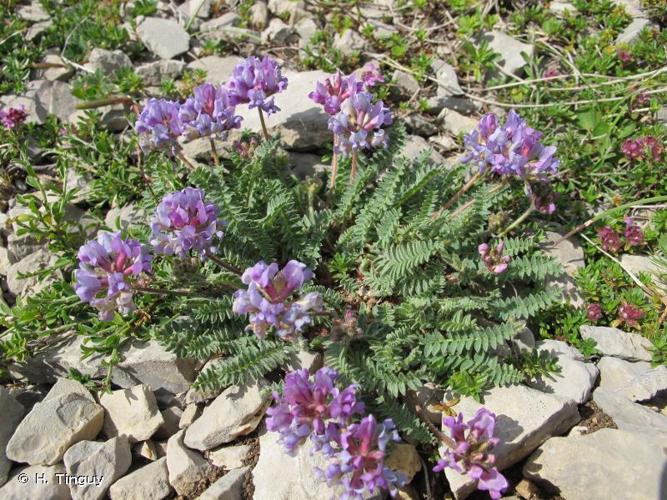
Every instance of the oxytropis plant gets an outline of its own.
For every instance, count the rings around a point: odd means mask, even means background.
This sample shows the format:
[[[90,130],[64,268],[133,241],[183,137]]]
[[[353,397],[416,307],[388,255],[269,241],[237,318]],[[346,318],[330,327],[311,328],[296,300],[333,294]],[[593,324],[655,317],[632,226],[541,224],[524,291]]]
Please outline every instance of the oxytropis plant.
[[[285,374],[282,394],[276,390],[266,426],[279,434],[287,452],[293,455],[305,442],[329,464],[318,473],[348,499],[383,490],[396,491],[404,479],[384,463],[398,437],[429,445],[439,440],[447,449],[435,470],[447,467],[465,474],[496,498],[507,484],[493,464],[495,415],[482,409],[464,424],[462,415],[442,422],[448,434],[430,425],[408,401],[408,394],[433,381],[457,393],[479,397],[485,387],[525,380],[520,357],[505,359],[499,346],[509,341],[537,311],[559,300],[557,291],[543,289],[546,278],[560,274],[559,266],[539,252],[539,239],[518,237],[513,232],[532,212],[553,213],[549,179],[559,168],[554,147],[542,145],[540,135],[512,111],[502,126],[495,115],[486,115],[465,141],[467,152],[463,164],[448,170],[432,164],[425,153],[416,159],[400,156],[404,130],[381,101],[376,101],[368,90],[383,79],[372,65],[348,77],[338,72],[318,86],[309,96],[329,113],[335,155],[327,188],[312,180],[302,181],[286,172],[276,152],[278,142],[265,131],[265,141],[237,142],[223,167],[214,149],[212,166],[193,166],[187,160],[181,177],[170,171],[154,186],[161,197],[147,196],[145,204],[154,208],[149,245],[119,234],[105,234],[81,248],[75,288],[80,298],[100,310],[100,319],[121,321],[136,308],[134,300],[141,293],[145,319],[156,310],[162,315],[149,324],[151,334],[181,356],[221,359],[198,376],[197,386],[218,388],[280,373],[299,349],[323,352],[326,365],[311,378],[305,370]],[[182,157],[181,143],[196,137],[219,137],[240,126],[235,105],[246,104],[266,114],[279,110],[274,97],[288,84],[275,60],[250,58],[237,66],[229,82],[218,86],[203,84],[183,104],[161,100],[148,101],[135,126],[143,149]],[[510,179],[520,179],[531,201],[531,208],[503,230],[491,228],[488,220],[501,208]],[[336,183],[337,173],[349,182]]]

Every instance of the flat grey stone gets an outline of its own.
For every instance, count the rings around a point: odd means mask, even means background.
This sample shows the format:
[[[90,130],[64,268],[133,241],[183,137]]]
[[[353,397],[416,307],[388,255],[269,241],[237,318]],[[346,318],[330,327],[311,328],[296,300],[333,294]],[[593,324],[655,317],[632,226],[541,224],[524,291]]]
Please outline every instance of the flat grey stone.
[[[164,80],[174,80],[180,77],[184,70],[186,65],[183,61],[173,60],[160,60],[140,65],[135,70],[136,74],[142,78],[146,86],[159,86]]]
[[[268,397],[261,393],[262,383],[256,383],[248,386],[232,386],[225,390],[208,406],[204,410],[201,416],[190,425],[185,432],[184,443],[191,448],[201,450],[207,450],[228,442],[253,431],[262,419],[269,402]]]
[[[109,493],[112,500],[161,500],[171,495],[172,491],[169,481],[167,463],[167,458],[163,457],[136,470],[130,474],[121,478],[111,486]]]
[[[347,29],[342,33],[337,33],[334,37],[333,48],[340,51],[345,56],[351,56],[356,53],[365,51],[368,45],[365,39],[355,31],[351,29]]]
[[[184,431],[180,431],[169,439],[167,446],[167,464],[169,475],[169,482],[179,495],[190,496],[197,488],[200,482],[211,479],[214,469],[212,465],[197,452],[189,449],[184,445],[183,440]]]
[[[189,48],[190,36],[176,21],[154,17],[147,17],[137,26],[137,34],[139,38],[150,51],[162,59],[168,60],[186,52]]]
[[[61,464],[50,466],[36,465],[25,467],[16,468],[7,482],[0,490],[0,499],[5,500],[70,500],[71,498],[69,489],[65,482],[59,482],[58,475],[65,474],[65,467]],[[28,478],[27,482],[19,481],[19,476]]]
[[[244,60],[237,56],[229,56],[223,57],[212,55],[188,63],[187,70],[202,70],[206,71],[207,75],[206,81],[217,85],[226,82],[231,78],[235,66]]]
[[[512,74],[519,73],[526,64],[526,62],[521,53],[525,53],[529,58],[533,56],[535,48],[533,45],[523,43],[500,31],[495,30],[484,35],[483,39],[487,41],[491,50],[500,54],[500,58],[498,62],[505,72]]]
[[[132,442],[142,441],[150,438],[164,423],[162,416],[158,409],[155,397],[148,387],[144,385],[138,385],[129,389],[123,389],[100,395],[100,403],[106,411],[104,422],[104,431],[107,437],[125,436]]]
[[[611,392],[621,395],[632,401],[646,401],[652,399],[662,391],[667,391],[667,366],[652,367],[649,362],[630,362],[617,358],[606,356],[599,359],[598,366],[600,373],[600,387]]]
[[[651,341],[637,334],[633,333],[625,332],[616,328],[586,325],[581,325],[580,330],[582,338],[595,340],[597,345],[598,350],[607,356],[612,356],[631,361],[651,361],[651,355],[649,351],[652,347]]]
[[[243,467],[245,459],[247,458],[251,450],[250,445],[237,445],[235,446],[224,446],[215,450],[211,450],[208,456],[209,461],[214,465],[229,470]]]
[[[243,487],[246,474],[250,471],[251,467],[242,467],[230,471],[215,482],[197,498],[200,500],[244,500]]]
[[[25,412],[24,408],[9,392],[6,388],[0,386],[0,408],[2,408],[2,419],[0,419],[0,486],[2,486],[7,480],[12,464],[7,457],[5,452],[7,444],[23,417]]]
[[[133,67],[130,59],[125,53],[120,50],[115,50],[113,51],[100,48],[94,48],[89,55],[87,64],[84,66],[92,71],[100,71],[104,74],[109,75],[121,69]]]
[[[638,432],[659,432],[667,436],[667,417],[640,404],[634,403],[622,395],[608,391],[600,387],[593,392],[593,400],[604,413],[610,416],[619,429]]]
[[[560,491],[560,496],[569,500],[605,500],[621,497],[631,499],[654,499],[663,498],[667,482],[664,471],[667,466],[667,458],[663,450],[667,443],[667,437],[659,437],[644,433],[637,433],[605,428],[586,435],[550,439],[529,458],[523,469],[524,477],[537,482],[546,482],[557,487]]]
[[[446,160],[441,154],[434,150],[424,138],[416,135],[411,135],[406,138],[405,144],[401,151],[401,155],[408,159],[414,159],[425,151],[430,151],[429,157],[432,162],[436,164],[444,164]]]

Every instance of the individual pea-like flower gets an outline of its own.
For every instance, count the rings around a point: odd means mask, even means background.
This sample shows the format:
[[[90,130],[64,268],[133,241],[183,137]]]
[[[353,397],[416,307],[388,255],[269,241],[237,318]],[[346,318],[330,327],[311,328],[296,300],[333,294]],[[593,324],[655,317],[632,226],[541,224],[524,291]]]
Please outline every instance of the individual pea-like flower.
[[[498,471],[495,465],[495,457],[491,452],[493,448],[500,441],[494,435],[496,416],[485,408],[480,408],[468,422],[463,423],[463,414],[459,413],[457,417],[445,416],[442,421],[444,427],[448,427],[450,436],[454,442],[454,448],[447,448],[443,456],[434,468],[435,473],[450,468],[461,474],[465,474],[477,482],[477,489],[488,491],[492,499],[500,498],[508,483],[504,476]]]
[[[140,146],[144,152],[159,150],[169,151],[173,153],[178,147],[178,138],[183,134],[183,126],[179,114],[180,106],[178,102],[153,98],[149,100],[137,119],[135,126],[136,131],[139,135],[139,142]]]
[[[78,251],[79,268],[74,273],[76,282],[74,289],[79,298],[99,310],[99,316],[101,320],[106,321],[112,320],[115,311],[126,314],[135,310],[133,299],[134,291],[133,286],[137,278],[143,273],[151,273],[151,257],[146,248],[139,241],[131,239],[123,239],[120,232],[112,233],[100,232],[96,240],[87,241]]]
[[[598,238],[600,239],[602,248],[604,250],[611,253],[616,253],[622,248],[622,244],[620,236],[609,226],[605,226],[597,231]]]
[[[342,390],[338,389],[335,384],[340,375],[334,370],[324,367],[316,372],[312,381],[307,369],[303,369],[288,373],[285,377],[283,394],[272,393],[276,405],[268,409],[267,430],[280,433],[280,440],[288,454],[293,456],[307,438],[311,437],[316,449],[320,449],[326,443],[328,424],[331,419],[338,423],[343,423],[354,415],[363,413],[364,405],[356,399],[356,386],[351,385]]]
[[[640,326],[638,321],[644,317],[644,312],[640,309],[624,301],[619,307],[618,312],[618,318],[613,322],[614,326],[619,325],[625,325],[632,328],[639,329]]]
[[[205,194],[203,190],[191,187],[171,193],[163,198],[157,208],[151,224],[152,235],[151,242],[156,252],[167,255],[176,255],[183,258],[192,250],[203,258],[206,254],[215,252],[214,239],[223,237],[223,233],[220,228],[225,224],[218,219],[218,210],[215,204],[205,202]]]
[[[556,194],[551,187],[551,184],[547,182],[539,182],[532,184],[526,184],[525,190],[527,195],[531,200],[536,210],[541,213],[549,215],[554,213],[556,210]]]
[[[361,80],[365,88],[368,89],[373,87],[380,83],[382,83],[385,81],[384,77],[381,73],[379,67],[377,63],[373,61],[368,61],[358,72]]]
[[[240,63],[234,68],[232,77],[226,85],[229,95],[231,104],[235,105],[248,102],[251,109],[256,107],[269,114],[277,112],[281,109],[275,105],[273,95],[284,90],[287,86],[288,82],[287,78],[283,76],[277,62],[269,57],[259,58],[251,56]]]
[[[365,91],[352,93],[341,105],[340,112],[330,118],[329,127],[336,137],[335,146],[337,153],[348,155],[354,151],[379,147],[386,147],[388,143],[388,138],[383,128],[381,128],[392,124],[392,116],[390,111],[381,100],[373,103],[373,96]]]
[[[281,271],[277,263],[267,264],[262,260],[244,272],[241,278],[242,282],[248,286],[248,290],[239,290],[234,293],[233,311],[237,314],[249,314],[250,324],[248,328],[254,332],[258,337],[263,338],[271,328],[275,329],[277,335],[284,339],[290,340],[306,325],[312,322],[311,313],[320,311],[322,307],[322,299],[318,293],[311,292],[296,300],[292,300],[292,294],[312,278],[312,272],[302,263],[295,260],[290,260]]]
[[[478,246],[479,255],[489,271],[495,274],[500,274],[505,272],[511,260],[511,256],[503,256],[504,246],[504,242],[500,241],[495,247],[490,247],[487,243],[483,243]]]
[[[618,48],[620,49],[617,49],[617,56],[620,61],[625,64],[629,63],[633,61],[633,57],[631,53],[627,50],[622,48]]]
[[[373,494],[382,490],[388,490],[394,495],[397,489],[405,484],[406,478],[401,474],[394,471],[384,464],[389,442],[399,442],[400,438],[391,419],[386,419],[383,423],[378,423],[373,415],[368,415],[358,422],[341,429],[337,437],[336,449],[331,455],[331,462],[324,472],[324,476],[330,486],[343,486],[344,492],[340,499],[360,500],[368,493]]]
[[[13,129],[17,127],[23,123],[27,118],[27,113],[24,106],[22,105],[17,107],[11,107],[0,109],[0,123],[7,129]]]
[[[586,314],[589,321],[595,322],[599,321],[602,317],[602,306],[598,303],[591,303],[587,305]]]
[[[342,103],[351,96],[354,92],[362,90],[363,86],[363,82],[358,80],[354,74],[347,76],[343,75],[341,71],[337,70],[331,78],[327,78],[324,82],[317,82],[315,91],[309,93],[308,97],[316,103],[323,105],[325,112],[331,115],[335,115],[340,112]]]
[[[464,138],[464,143],[468,152],[462,162],[476,164],[482,173],[488,170],[498,175],[504,176],[511,175],[527,180],[545,180],[549,174],[556,174],[560,162],[554,156],[556,150],[555,146],[544,146],[540,141],[542,134],[529,126],[513,109],[508,114],[507,120],[503,126],[499,125],[496,115],[492,113],[486,115],[481,118],[479,126]]]
[[[624,233],[627,244],[634,247],[638,246],[642,246],[645,242],[645,237],[643,232],[640,226],[634,222],[634,220],[630,217],[625,217],[624,221],[626,225]]]
[[[223,139],[228,131],[240,127],[242,118],[235,114],[235,106],[231,104],[227,89],[221,86],[215,86],[209,83],[205,83],[195,88],[192,95],[180,106],[179,117],[182,123],[184,135],[189,141],[196,138],[216,135]]]

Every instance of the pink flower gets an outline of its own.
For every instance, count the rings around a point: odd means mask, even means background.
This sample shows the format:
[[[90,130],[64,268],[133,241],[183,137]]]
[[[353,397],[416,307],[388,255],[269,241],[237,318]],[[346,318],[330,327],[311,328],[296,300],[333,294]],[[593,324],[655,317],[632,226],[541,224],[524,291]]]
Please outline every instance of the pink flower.
[[[620,237],[610,226],[605,226],[597,231],[598,238],[601,240],[603,250],[612,253],[617,253],[621,249],[622,245]]]
[[[500,241],[495,248],[490,247],[487,243],[480,244],[478,247],[478,251],[482,260],[489,271],[495,274],[501,274],[506,270],[511,259],[511,257],[502,255],[504,248],[504,242]]]
[[[602,309],[600,303],[592,303],[587,306],[587,318],[593,322],[597,322],[602,316]]]
[[[630,327],[635,328],[639,328],[638,320],[642,319],[644,315],[644,312],[638,308],[624,301],[619,308],[618,313],[618,317],[617,322],[620,324],[625,324]]]
[[[644,234],[641,228],[635,223],[631,217],[625,217],[625,225],[626,223],[625,236],[626,242],[631,246],[641,246],[644,244],[645,240]]]

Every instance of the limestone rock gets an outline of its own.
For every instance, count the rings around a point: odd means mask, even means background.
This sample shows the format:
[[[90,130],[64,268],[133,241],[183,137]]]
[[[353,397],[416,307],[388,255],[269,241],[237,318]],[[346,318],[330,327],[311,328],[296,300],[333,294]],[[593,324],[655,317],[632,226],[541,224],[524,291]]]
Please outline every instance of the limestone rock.
[[[323,366],[323,355],[319,352],[312,352],[304,350],[300,350],[291,356],[289,363],[290,370],[308,369],[309,373],[314,374],[317,370]]]
[[[398,97],[406,99],[411,97],[420,91],[420,86],[416,78],[409,73],[399,70],[395,70],[392,77],[392,80],[395,86],[395,93]]]
[[[185,432],[184,443],[191,448],[201,450],[207,450],[222,444],[232,441],[238,437],[250,433],[256,428],[264,414],[269,402],[267,397],[261,394],[261,383],[241,387],[237,386],[230,387],[224,391],[205,409],[201,416],[190,425]]]
[[[633,402],[621,395],[609,391],[602,388],[597,388],[593,394],[593,399],[600,409],[605,413],[610,416],[619,429],[624,430],[640,432],[658,432],[667,435],[667,417],[644,406]]]
[[[330,139],[331,133],[328,129],[328,116],[320,106],[304,96],[314,88],[317,81],[322,80],[329,75],[321,71],[311,71],[295,73],[288,71],[283,71],[289,80],[287,88],[278,96],[277,103],[281,110],[265,118],[270,133],[279,132],[283,146],[291,150],[302,151],[319,147]],[[261,127],[257,110],[244,107],[236,110],[238,114],[243,117],[242,127],[259,132]]]
[[[402,156],[409,159],[414,159],[425,151],[430,151],[429,158],[433,163],[441,165],[446,162],[445,158],[432,148],[424,138],[416,135],[411,135],[406,138],[405,143],[401,152]]]
[[[251,448],[250,445],[238,445],[234,446],[225,446],[211,451],[208,456],[209,461],[214,465],[229,470],[243,467],[244,461],[250,452]]]
[[[99,70],[104,74],[109,75],[123,68],[132,68],[132,63],[130,59],[125,53],[120,50],[114,50],[114,51],[98,48],[94,48],[89,55],[88,63],[84,66],[94,72]]]
[[[526,54],[530,59],[533,55],[536,48],[532,45],[523,43],[502,32],[494,30],[482,36],[488,43],[491,50],[500,54],[500,58],[499,63],[506,73],[514,74],[519,73],[526,63],[521,53]]]
[[[550,439],[529,458],[523,469],[524,476],[537,482],[547,482],[557,487],[560,491],[560,496],[569,500],[605,500],[622,496],[629,499],[656,499],[664,497],[665,487],[664,471],[667,466],[667,458],[663,450],[667,443],[667,437],[662,437],[611,429],[601,429],[591,434]]]
[[[42,6],[37,0],[33,0],[30,4],[24,5],[17,9],[17,14],[20,18],[30,22],[38,22],[45,21],[50,19],[50,15]]]
[[[0,406],[3,416],[0,420],[0,486],[2,486],[6,481],[11,468],[11,463],[5,453],[6,446],[24,415],[24,407],[18,402],[14,398],[5,388],[0,386]]]
[[[581,336],[585,339],[594,339],[597,345],[597,349],[607,356],[611,356],[616,357],[630,361],[651,361],[651,355],[649,351],[652,347],[651,342],[640,335],[633,333],[625,332],[616,328],[586,325],[581,325],[580,330]]]
[[[314,20],[310,18],[304,18],[295,25],[295,30],[299,38],[299,47],[303,48],[307,46],[311,38],[315,35],[318,30],[318,27]]]
[[[180,5],[178,9],[186,18],[191,18],[195,17],[201,19],[206,19],[210,16],[211,4],[211,0],[188,0]]]
[[[431,66],[434,72],[438,87],[437,88],[437,97],[445,97],[458,96],[463,94],[463,90],[460,87],[455,69],[450,65],[439,59],[437,59],[432,62]]]
[[[245,477],[251,467],[236,468],[227,473],[211,485],[202,495],[198,497],[198,500],[244,500],[243,489]]]
[[[136,470],[130,474],[121,478],[111,486],[109,493],[112,500],[160,500],[169,496],[172,490],[169,481],[167,462],[167,458],[164,457],[155,461]]]
[[[601,358],[598,364],[601,378],[599,387],[620,395],[632,401],[646,401],[652,399],[661,391],[667,391],[667,366],[652,367],[649,362],[630,362],[612,357],[606,356]]]
[[[60,483],[57,474],[61,475],[65,473],[65,467],[61,464],[51,466],[35,465],[16,469],[7,482],[0,490],[0,497],[4,500],[70,500],[71,498],[69,489],[65,482]],[[28,482],[21,482],[18,478],[19,476],[28,478]]]
[[[103,356],[99,355],[93,355],[85,359],[81,359],[82,353],[81,348],[84,337],[72,334],[64,337],[56,341],[44,349],[37,352],[24,362],[12,364],[9,369],[11,375],[24,377],[32,383],[43,384],[56,382],[59,377],[66,377],[70,369],[75,369],[84,375],[93,378],[100,378],[104,375]]]
[[[142,441],[150,438],[164,422],[161,414],[158,409],[155,397],[146,385],[138,385],[131,388],[114,391],[110,394],[101,394],[99,403],[106,409],[106,415],[104,421],[104,431],[107,437],[112,437],[124,435],[132,442]]]
[[[271,42],[275,44],[283,45],[287,43],[288,39],[293,32],[292,28],[278,18],[273,18],[265,30],[261,34],[262,43],[267,43]]]
[[[147,17],[137,26],[137,34],[139,38],[150,51],[162,59],[168,60],[186,52],[189,48],[190,38],[188,34],[176,21],[154,17]]]
[[[181,417],[179,421],[179,428],[183,429],[190,426],[196,419],[198,419],[202,412],[202,410],[200,406],[194,403],[189,403],[185,408]]]
[[[140,65],[135,70],[136,74],[142,78],[145,85],[150,86],[158,86],[165,80],[175,80],[181,76],[186,65],[184,62],[176,60],[160,60]]]
[[[184,445],[183,440],[184,431],[180,431],[169,439],[167,446],[167,464],[169,475],[169,482],[179,495],[188,496],[195,490],[199,482],[207,480],[211,478],[214,471],[213,466],[204,459],[201,454],[189,449]]]
[[[98,500],[103,498],[110,486],[128,470],[131,464],[131,456],[129,444],[125,437],[117,437],[105,442],[81,441],[68,449],[63,458],[66,469],[70,476],[83,477],[96,482],[83,485],[71,484],[70,489],[74,500]]]
[[[393,470],[401,473],[406,477],[407,483],[411,482],[416,474],[420,471],[422,467],[419,455],[414,445],[407,443],[395,443],[392,447],[390,452],[385,461],[385,465]]]
[[[345,56],[351,56],[358,52],[363,52],[367,47],[367,43],[365,39],[355,31],[351,29],[348,29],[341,34],[339,32],[335,35],[333,43],[333,48],[340,51]]]
[[[267,4],[262,1],[255,1],[248,12],[250,25],[254,28],[259,30],[263,30],[266,26],[269,18]]]
[[[583,248],[576,242],[570,239],[563,240],[556,244],[563,236],[555,232],[547,231],[545,234],[545,246],[544,250],[546,254],[558,261],[563,267],[568,276],[574,277],[579,270],[585,266]]]
[[[461,114],[451,109],[443,109],[440,115],[443,121],[443,128],[455,136],[467,134],[476,128],[478,124],[478,120]]]
[[[241,62],[242,58],[235,56],[230,56],[222,57],[211,55],[191,62],[187,65],[187,69],[192,70],[200,69],[206,71],[207,75],[207,81],[215,84],[219,84],[228,81],[232,74],[235,66]],[[205,142],[208,146],[208,141]]]
[[[38,79],[50,81],[60,80],[61,81],[67,81],[74,73],[74,68],[65,64],[62,58],[57,54],[47,54],[44,58],[43,63],[55,66],[42,69],[36,70],[34,76]]]
[[[616,40],[616,44],[631,44],[635,42],[639,37],[640,33],[646,28],[650,27],[651,23],[649,19],[645,17],[637,17],[619,34]]]
[[[188,358],[180,358],[174,353],[168,351],[155,341],[151,340],[147,342],[135,342],[122,352],[122,361],[113,368],[112,375],[113,383],[124,388],[128,388],[138,384],[145,384],[155,393],[158,400],[163,393],[178,394],[186,392],[196,377],[196,360]]]
[[[470,398],[463,398],[453,409],[462,413],[466,419],[470,418],[482,405],[496,414],[496,436],[500,438],[500,442],[494,449],[498,469],[502,470],[520,461],[550,437],[563,434],[580,420],[576,404],[573,400],[546,393],[521,385],[506,387],[497,387],[490,390],[484,397],[483,405]],[[475,484],[469,478],[447,468],[445,473],[455,497],[459,499],[464,498],[475,489]]]
[[[560,371],[540,378],[536,380],[529,382],[528,385],[541,391],[572,399],[578,404],[582,404],[590,398],[591,392],[599,373],[598,368],[592,363],[585,363],[570,356],[550,349],[550,344],[546,344],[539,342],[536,346],[539,352],[547,352],[557,358],[560,367]]]
[[[6,454],[11,460],[32,465],[52,465],[60,461],[66,450],[77,442],[84,440],[93,440],[101,430],[104,418],[104,411],[101,406],[95,403],[89,394],[84,395],[81,391],[83,386],[67,392],[57,388],[58,395],[47,396],[42,402],[36,404],[28,415],[21,422],[7,445]]]
[[[253,481],[255,488],[254,498],[258,499],[283,500],[303,500],[339,498],[342,492],[339,488],[330,488],[325,482],[318,479],[313,471],[316,466],[324,470],[329,463],[321,453],[312,453],[310,441],[306,442],[299,450],[296,456],[292,457],[286,454],[282,446],[278,441],[278,434],[273,432],[266,432],[259,437],[260,453],[258,462],[252,472]]]
[[[657,285],[667,286],[659,278],[662,269],[653,261],[651,257],[639,255],[622,254],[620,258],[621,265],[633,273],[638,276],[642,273],[648,274]]]
[[[122,207],[114,207],[109,210],[105,218],[105,224],[113,231],[126,230],[131,226],[135,226],[149,223],[148,222],[149,218],[145,210],[133,204],[129,204]]]
[[[155,438],[160,439],[167,439],[180,430],[179,423],[184,411],[176,406],[171,406],[161,411],[161,413],[163,420],[163,424],[158,429],[154,435]]]

